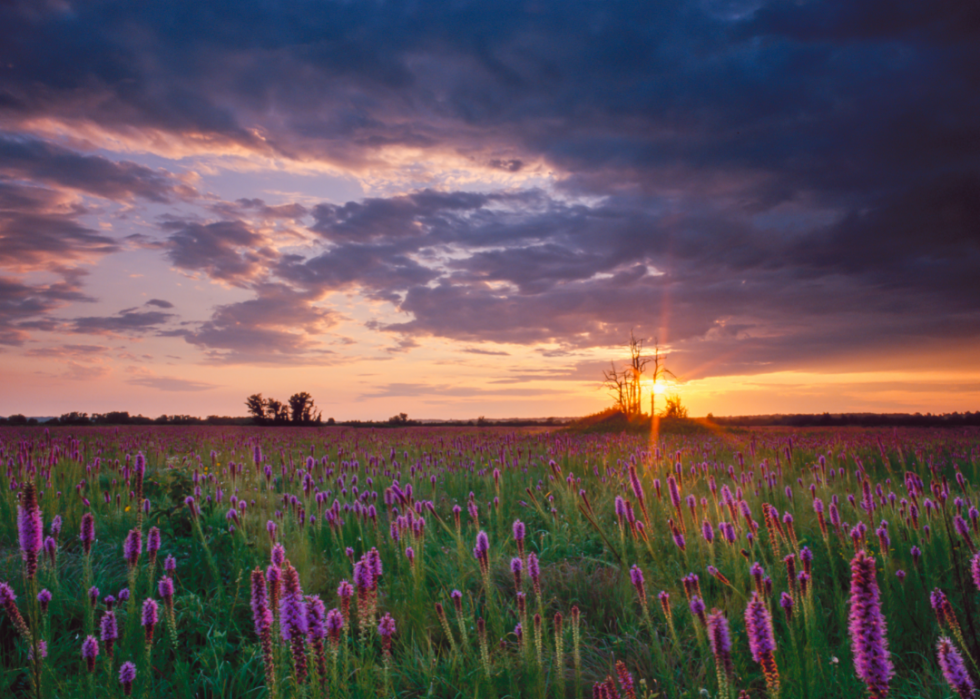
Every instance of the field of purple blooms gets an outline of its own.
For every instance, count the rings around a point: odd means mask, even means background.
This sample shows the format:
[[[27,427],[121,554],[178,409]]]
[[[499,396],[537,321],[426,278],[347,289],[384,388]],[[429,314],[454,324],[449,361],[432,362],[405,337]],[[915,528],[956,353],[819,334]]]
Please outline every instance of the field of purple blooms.
[[[980,430],[755,429],[650,437],[466,428],[406,429],[152,427],[35,429],[0,428],[0,459],[6,474],[0,509],[0,697],[554,697],[558,698],[747,697],[974,697],[980,654],[980,558],[977,553]]]

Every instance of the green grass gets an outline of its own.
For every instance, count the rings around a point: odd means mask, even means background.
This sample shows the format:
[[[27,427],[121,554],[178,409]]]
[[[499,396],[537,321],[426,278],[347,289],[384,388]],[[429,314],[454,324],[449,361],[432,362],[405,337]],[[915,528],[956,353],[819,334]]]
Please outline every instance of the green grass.
[[[49,644],[39,694],[46,697],[120,697],[120,663],[130,660],[139,668],[133,696],[262,697],[270,694],[253,625],[248,575],[256,566],[268,567],[271,545],[266,522],[276,520],[279,539],[306,593],[337,607],[338,582],[352,579],[349,546],[357,558],[376,546],[385,567],[379,584],[378,614],[390,613],[396,622],[389,693],[399,697],[588,697],[622,660],[649,696],[720,696],[713,658],[688,609],[680,578],[696,572],[707,606],[725,611],[733,632],[734,688],[762,697],[766,683],[748,651],[743,614],[752,583],[748,567],[757,560],[774,582],[771,599],[784,697],[860,697],[867,693],[855,675],[847,630],[850,539],[821,536],[809,491],[821,455],[846,475],[817,485],[817,497],[840,499],[842,518],[853,525],[867,515],[847,503],[851,492],[861,499],[856,473],[858,458],[874,484],[897,494],[895,508],[887,503],[874,514],[888,520],[892,547],[883,553],[872,529],[863,545],[875,556],[894,670],[890,697],[953,697],[936,664],[934,648],[940,631],[929,604],[928,591],[939,585],[949,595],[962,626],[967,652],[976,658],[980,621],[965,542],[946,529],[958,495],[974,503],[980,433],[971,431],[661,429],[660,442],[651,444],[649,432],[517,432],[502,429],[0,428],[0,454],[17,486],[31,478],[41,491],[45,529],[56,514],[63,518],[57,565],[43,562],[35,582],[55,595],[44,622],[30,615],[17,538],[17,487],[0,493],[0,579],[12,584],[24,614]],[[137,524],[123,467],[142,451],[148,459],[144,493],[152,505],[142,524],[161,528],[163,544],[152,585],[144,550],[132,599],[137,610],[158,581],[167,554],[177,559],[175,613],[179,635],[175,648],[161,622],[149,657],[142,631],[127,605],[117,606],[121,635],[111,664],[103,651],[92,678],[80,659],[86,629],[85,557],[77,540],[82,514],[95,514],[98,540],[91,553],[92,582],[104,597],[129,585],[121,548],[126,533]],[[330,697],[379,697],[385,693],[381,643],[375,628],[362,638],[355,606]],[[396,477],[403,488],[411,482],[416,502],[431,501],[414,571],[389,526],[397,515],[386,505],[384,491]],[[752,546],[741,536],[733,547],[718,540],[717,523],[733,519],[708,486],[710,477],[736,491],[727,469],[750,475],[743,496],[760,528]],[[534,594],[525,569],[523,588],[529,599],[524,638],[531,652],[521,653],[512,632],[519,620],[509,560],[518,554],[510,527],[516,518],[527,524],[526,548],[541,560],[541,597]],[[0,696],[34,696],[27,645],[0,612]],[[806,545],[814,552],[812,594],[788,622],[777,605],[788,585],[782,555]],[[699,521],[706,516],[715,526],[714,545],[707,545],[684,505],[686,552],[675,546],[665,522],[677,519],[665,484],[680,463],[682,496],[695,494]],[[613,505],[617,495],[631,500],[636,518],[645,519],[629,483],[628,464],[636,463],[649,519],[645,538],[619,526]],[[315,679],[295,686],[286,643],[276,644],[276,697],[320,697],[328,694]],[[793,515],[797,546],[783,540],[778,558],[761,517],[763,501]],[[902,518],[897,502],[907,496],[902,477],[907,470],[925,481],[926,494],[920,496],[920,524],[929,524],[931,536]],[[352,475],[360,492],[375,492],[376,522],[342,510],[353,502]],[[928,518],[921,504],[943,477],[953,488],[945,511]],[[645,573],[652,625],[645,623],[628,568],[636,563]],[[490,589],[471,552],[480,528],[490,539]],[[304,491],[300,474],[312,452],[317,489],[330,492],[325,507]],[[236,487],[247,506],[240,525],[232,534],[225,516]],[[581,666],[575,671],[570,610],[581,609]],[[199,487],[202,542],[182,501]],[[671,638],[655,593],[669,591],[677,643]],[[483,667],[477,633],[477,617],[485,621],[491,674]],[[563,664],[556,665],[554,614],[564,615]],[[450,600],[450,591],[463,592],[465,644]],[[542,662],[535,660],[533,614],[543,617]],[[438,601],[446,608],[456,654],[434,610]],[[336,497],[344,525],[331,527],[324,514]],[[273,480],[253,465],[253,448],[258,443]],[[479,529],[466,512],[470,492],[478,504]],[[772,488],[760,480],[763,461],[773,470]],[[714,564],[731,582],[730,587],[706,573]],[[914,567],[909,548],[920,546],[924,556]],[[963,494],[954,481],[957,469],[969,484]],[[458,538],[451,507],[462,506]],[[228,464],[238,464],[239,476],[233,484]]]

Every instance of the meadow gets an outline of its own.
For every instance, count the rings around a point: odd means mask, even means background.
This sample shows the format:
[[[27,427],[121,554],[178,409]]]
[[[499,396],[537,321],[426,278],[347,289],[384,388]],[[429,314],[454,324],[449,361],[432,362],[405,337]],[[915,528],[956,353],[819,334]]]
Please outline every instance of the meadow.
[[[185,427],[0,428],[0,460],[7,475],[0,502],[0,691],[2,697],[623,697],[924,697],[973,697],[979,651],[980,560],[977,556],[980,429],[734,429],[692,434],[624,435],[488,428],[393,429]]]

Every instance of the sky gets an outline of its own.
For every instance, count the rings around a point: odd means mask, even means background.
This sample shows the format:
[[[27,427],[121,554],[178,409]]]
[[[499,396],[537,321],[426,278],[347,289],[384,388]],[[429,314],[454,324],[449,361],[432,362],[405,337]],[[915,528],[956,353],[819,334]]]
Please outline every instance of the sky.
[[[576,416],[605,408],[602,371],[625,357],[630,332],[659,345],[675,378],[665,387],[696,415],[845,412],[944,412],[980,410],[980,5],[956,0],[689,0],[678,2],[583,0],[230,2],[13,0],[0,4],[0,415],[126,410],[141,414],[242,415],[246,395],[310,392],[325,416],[347,419]]]

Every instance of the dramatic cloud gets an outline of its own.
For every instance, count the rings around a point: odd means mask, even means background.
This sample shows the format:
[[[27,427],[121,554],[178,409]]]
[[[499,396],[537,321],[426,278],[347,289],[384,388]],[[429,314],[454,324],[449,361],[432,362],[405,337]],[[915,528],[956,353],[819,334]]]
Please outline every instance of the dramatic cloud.
[[[124,199],[140,197],[157,202],[166,202],[177,196],[193,196],[194,190],[178,181],[170,172],[155,171],[131,162],[114,162],[102,156],[85,155],[45,142],[0,133],[0,172],[9,177],[40,182],[73,189],[109,199]]]
[[[525,354],[558,364],[542,376],[555,381],[584,381],[596,352],[622,343],[631,330],[670,346],[672,367],[687,378],[866,365],[871,357],[911,365],[916,352],[956,351],[960,368],[977,368],[966,358],[980,331],[980,10],[961,2],[690,0],[673,4],[566,1],[327,3],[302,5],[107,0],[99,3],[7,2],[0,12],[0,344],[18,348],[37,334],[43,344],[13,351],[52,361],[68,356],[75,332],[159,342],[152,355],[165,356],[187,342],[191,362],[282,367],[423,356],[444,339],[488,363]],[[98,316],[75,305],[109,297],[128,280],[123,304],[135,307]],[[390,385],[447,397],[443,384],[414,380]],[[536,374],[525,366],[491,380],[507,382]]]
[[[219,307],[208,321],[195,330],[176,330],[164,334],[183,337],[190,343],[209,350],[209,361],[235,363],[323,362],[332,351],[320,348],[310,336],[322,334],[336,322],[333,313],[315,305],[315,298],[303,295],[281,285],[265,284],[256,287],[257,295],[255,299]]]
[[[255,248],[263,243],[263,238],[250,230],[245,224],[239,221],[224,221],[208,224],[202,224],[190,222],[175,222],[165,223],[163,229],[172,231],[165,245],[171,260],[176,267],[188,270],[199,270],[218,280],[241,284],[263,271],[260,264],[271,256],[271,251]]]

